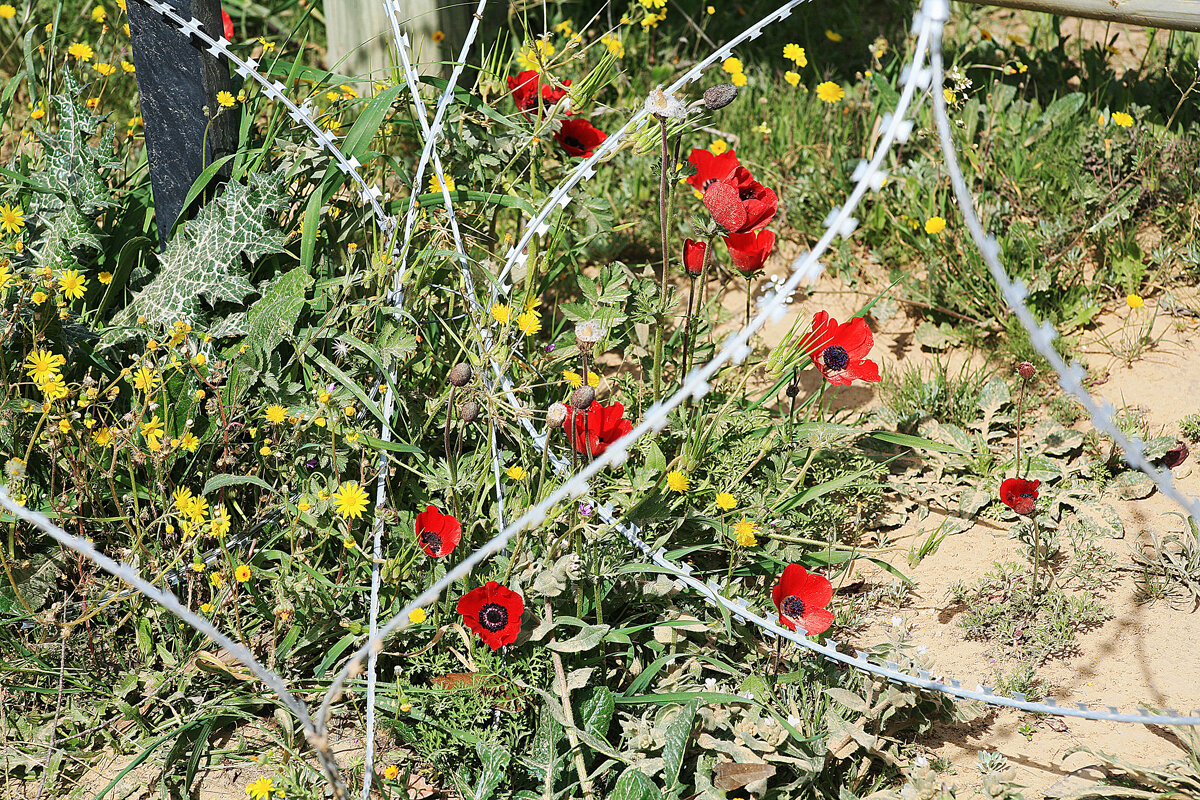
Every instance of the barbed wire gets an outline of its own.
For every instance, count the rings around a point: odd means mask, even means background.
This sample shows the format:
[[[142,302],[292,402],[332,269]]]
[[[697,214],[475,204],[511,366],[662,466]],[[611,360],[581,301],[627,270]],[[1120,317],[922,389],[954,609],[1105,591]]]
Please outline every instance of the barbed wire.
[[[810,281],[822,272],[819,259],[837,236],[850,237],[858,224],[852,212],[869,189],[878,189],[886,177],[880,165],[893,143],[906,140],[913,127],[905,115],[917,88],[924,90],[942,74],[941,37],[949,11],[946,0],[926,0],[915,17],[916,55],[902,78],[903,88],[894,112],[881,120],[882,135],[873,159],[860,162],[851,178],[857,183],[844,204],[831,210],[825,221],[826,231],[813,248],[796,259],[786,283],[761,301],[755,317],[742,329],[726,338],[708,365],[692,369],[671,398],[654,403],[634,429],[533,506],[416,597],[357,649],[334,678],[315,717],[289,692],[282,678],[257,662],[250,653],[166,593],[139,577],[130,567],[108,559],[81,538],[67,534],[41,515],[13,502],[0,486],[0,504],[136,589],[226,649],[265,682],[300,721],[338,797],[340,778],[324,737],[331,705],[340,695],[347,678],[387,636],[408,626],[410,612],[435,600],[452,582],[468,576],[473,567],[497,553],[517,532],[541,523],[559,502],[589,495],[589,479],[607,467],[625,463],[631,443],[666,426],[668,413],[689,398],[701,398],[709,389],[709,379],[726,363],[742,363],[749,354],[748,340],[768,321],[778,321],[786,315],[785,298],[802,282]],[[1018,693],[997,696],[992,688],[963,689],[961,681],[936,677],[922,670],[910,675],[893,662],[873,663],[861,649],[850,656],[831,638],[821,645],[754,612],[744,599],[731,600],[721,594],[719,585],[694,579],[690,566],[677,564],[641,540],[637,524],[622,522],[608,503],[596,506],[601,516],[650,560],[711,602],[771,636],[779,636],[832,660],[896,682],[965,699],[1052,715],[1148,724],[1200,725],[1200,712],[1123,713],[1111,706],[1105,712],[1081,703],[1066,708],[1050,697],[1034,703]],[[1163,492],[1200,520],[1200,503],[1176,489],[1169,471],[1156,469],[1145,457],[1143,443],[1125,436],[1116,424],[1112,404],[1095,401],[1082,386],[1083,370],[1078,364],[1067,365],[1052,347],[1053,326],[1038,324],[1023,302],[1027,292],[1022,284],[1009,281],[998,259],[999,245],[982,231],[955,156],[943,97],[934,90],[934,106],[942,147],[963,216],[995,279],[1037,348],[1057,372],[1061,386],[1085,404],[1096,427],[1113,437],[1131,465],[1149,475]],[[283,103],[360,189],[359,195],[394,242],[397,221],[379,206],[380,190],[367,184],[356,170],[363,165],[341,153],[331,132],[322,130],[283,93],[286,87],[257,73],[255,59],[243,60],[229,50],[227,39],[209,37],[195,18],[187,20],[160,0],[141,0],[187,34],[206,42],[210,53],[229,59],[239,74],[260,83],[269,98]],[[546,233],[549,214],[570,204],[570,191],[595,175],[595,164],[614,153],[621,139],[647,117],[644,109],[637,112],[556,187],[510,251],[494,285],[503,291],[509,272],[527,257],[525,251],[533,236]],[[688,71],[665,90],[668,95],[700,77],[706,67],[731,55],[732,48],[759,35],[767,25],[786,18],[802,0],[790,0]],[[452,225],[457,225],[444,175],[427,135],[426,146],[443,187],[443,197]],[[511,400],[516,400],[511,381],[501,372],[498,381]],[[546,444],[526,417],[520,418],[536,443]],[[440,116],[454,92],[448,88],[437,108]],[[553,454],[556,470],[570,468],[557,454]],[[466,280],[470,279],[470,266],[460,248]],[[931,67],[923,67],[924,52],[929,51]]]

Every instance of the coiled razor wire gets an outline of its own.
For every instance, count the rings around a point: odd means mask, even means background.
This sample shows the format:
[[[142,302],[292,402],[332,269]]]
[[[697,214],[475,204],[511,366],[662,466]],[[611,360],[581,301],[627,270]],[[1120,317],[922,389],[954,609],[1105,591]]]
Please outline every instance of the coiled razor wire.
[[[388,635],[408,626],[411,612],[436,600],[443,590],[504,547],[519,531],[542,523],[558,503],[590,494],[589,479],[608,466],[619,466],[628,459],[628,446],[647,433],[657,433],[667,425],[666,414],[689,398],[702,398],[710,388],[709,379],[727,363],[741,364],[750,353],[748,341],[763,325],[785,317],[784,298],[803,281],[814,279],[822,271],[818,260],[837,236],[850,237],[858,224],[851,214],[868,189],[880,189],[886,176],[880,167],[893,142],[905,142],[914,124],[904,117],[917,87],[925,90],[942,75],[941,35],[950,12],[946,0],[925,0],[912,25],[918,37],[913,62],[902,77],[904,86],[894,112],[880,120],[884,131],[873,159],[859,162],[851,179],[857,182],[846,203],[831,210],[824,222],[827,230],[815,246],[794,261],[789,279],[760,305],[758,313],[742,330],[728,336],[709,364],[691,370],[675,394],[652,405],[637,426],[569,479],[422,592],[356,650],[333,679],[314,720],[305,706],[290,693],[281,677],[259,664],[249,652],[181,604],[174,596],[143,580],[131,567],[108,559],[83,538],[68,534],[43,515],[14,502],[0,486],[0,505],[122,580],[228,650],[270,687],[302,724],[338,797],[343,791],[336,763],[331,761],[325,736],[332,704],[341,694],[347,679]],[[1175,711],[1124,713],[1112,705],[1103,711],[1083,703],[1062,707],[1052,698],[1029,702],[1023,694],[999,695],[991,688],[964,689],[960,680],[935,677],[925,670],[907,673],[894,662],[874,663],[863,650],[848,656],[832,638],[819,644],[752,611],[744,599],[729,600],[714,581],[704,583],[691,576],[691,566],[677,564],[642,541],[638,525],[621,523],[610,504],[598,505],[599,515],[653,562],[712,603],[764,631],[768,637],[781,636],[828,659],[898,683],[993,705],[1064,717],[1164,725],[1200,725],[1200,710],[1184,716]],[[1032,343],[1058,373],[1061,387],[1084,402],[1096,427],[1115,438],[1130,465],[1148,474],[1164,494],[1180,503],[1194,519],[1200,519],[1200,503],[1176,489],[1169,471],[1156,469],[1145,457],[1142,441],[1124,436],[1115,424],[1112,404],[1095,401],[1082,386],[1083,370],[1078,364],[1067,365],[1050,345],[1056,333],[1049,324],[1039,325],[1023,302],[1027,292],[1022,284],[1009,281],[998,259],[999,245],[982,230],[956,159],[943,97],[934,91],[934,107],[942,146],[960,207],[969,228],[1003,294],[1030,334]],[[283,93],[286,87],[255,72],[255,59],[242,60],[228,49],[229,40],[209,38],[195,18],[187,20],[159,0],[142,0],[185,32],[206,42],[210,53],[228,58],[239,74],[259,82],[268,96],[285,104],[295,121],[306,126],[344,172],[360,186],[360,199],[370,204],[381,228],[391,233],[396,222],[379,206],[380,189],[368,186],[357,172],[358,159],[347,159],[335,146],[336,135],[321,129]],[[595,175],[594,164],[614,151],[618,141],[647,115],[644,109],[636,113],[555,189],[509,254],[497,282],[500,287],[513,266],[528,257],[524,251],[533,235],[546,233],[548,215],[570,203],[570,189]],[[757,37],[767,25],[786,18],[802,0],[791,0],[694,67],[665,91],[669,94],[699,78],[703,68],[729,56],[736,45]],[[546,443],[526,418],[521,419],[536,442]],[[505,392],[514,399],[511,382],[500,376]],[[553,453],[556,470],[569,469],[559,456]],[[922,66],[928,49],[931,67]]]

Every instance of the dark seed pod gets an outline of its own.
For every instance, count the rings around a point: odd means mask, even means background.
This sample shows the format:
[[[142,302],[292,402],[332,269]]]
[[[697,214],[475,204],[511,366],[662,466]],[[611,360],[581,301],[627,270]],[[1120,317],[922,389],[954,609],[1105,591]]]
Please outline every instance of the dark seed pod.
[[[459,363],[450,370],[448,377],[451,384],[457,387],[462,387],[469,383],[472,377],[472,370],[469,364],[465,363]]]
[[[574,391],[571,397],[571,403],[574,408],[578,410],[587,410],[595,399],[595,390],[590,386],[584,385]]]
[[[472,423],[479,417],[480,411],[480,405],[475,401],[469,401],[461,406],[459,410],[460,418],[466,423]]]
[[[795,398],[799,393],[799,387],[794,384],[789,384],[785,391],[787,397],[791,398]]]
[[[705,91],[703,95],[704,104],[708,110],[716,110],[731,104],[738,94],[738,88],[732,84],[720,84]]]

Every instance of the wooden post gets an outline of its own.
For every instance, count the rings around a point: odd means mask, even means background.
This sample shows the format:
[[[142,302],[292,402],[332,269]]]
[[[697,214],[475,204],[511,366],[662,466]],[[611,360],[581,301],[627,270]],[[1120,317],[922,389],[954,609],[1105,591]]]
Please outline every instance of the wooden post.
[[[329,68],[343,75],[382,80],[390,66],[397,62],[393,52],[391,29],[380,0],[323,0],[327,35],[327,59]],[[442,30],[437,0],[403,0],[403,12],[397,12],[401,28],[408,33],[419,72],[427,73],[440,71],[435,65],[443,58],[442,49],[433,40],[434,31]]]
[[[1184,31],[1200,31],[1200,3],[1195,0],[958,0],[978,5],[999,6],[1054,14],[1064,16],[1082,17],[1116,22],[1125,24]]]
[[[160,246],[164,246],[177,219],[189,211],[182,206],[188,190],[207,165],[236,149],[238,133],[238,107],[226,109],[211,121],[218,109],[217,92],[232,91],[228,65],[143,3],[129,0],[127,6],[136,76],[141,102],[151,181]],[[212,38],[220,38],[222,27],[220,0],[168,0],[183,18],[195,17]]]

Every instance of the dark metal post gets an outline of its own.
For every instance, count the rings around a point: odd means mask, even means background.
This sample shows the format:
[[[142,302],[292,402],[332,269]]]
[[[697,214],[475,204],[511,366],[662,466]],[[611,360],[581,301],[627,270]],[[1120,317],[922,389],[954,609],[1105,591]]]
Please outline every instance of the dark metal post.
[[[228,65],[139,0],[129,0],[127,5],[136,74],[140,97],[160,247],[164,246],[177,219],[195,210],[182,208],[189,188],[207,165],[236,149],[238,133],[238,107],[226,109],[214,119],[218,111],[217,92],[232,91]],[[166,0],[186,19],[194,16],[214,39],[221,35],[222,25],[220,0]]]

